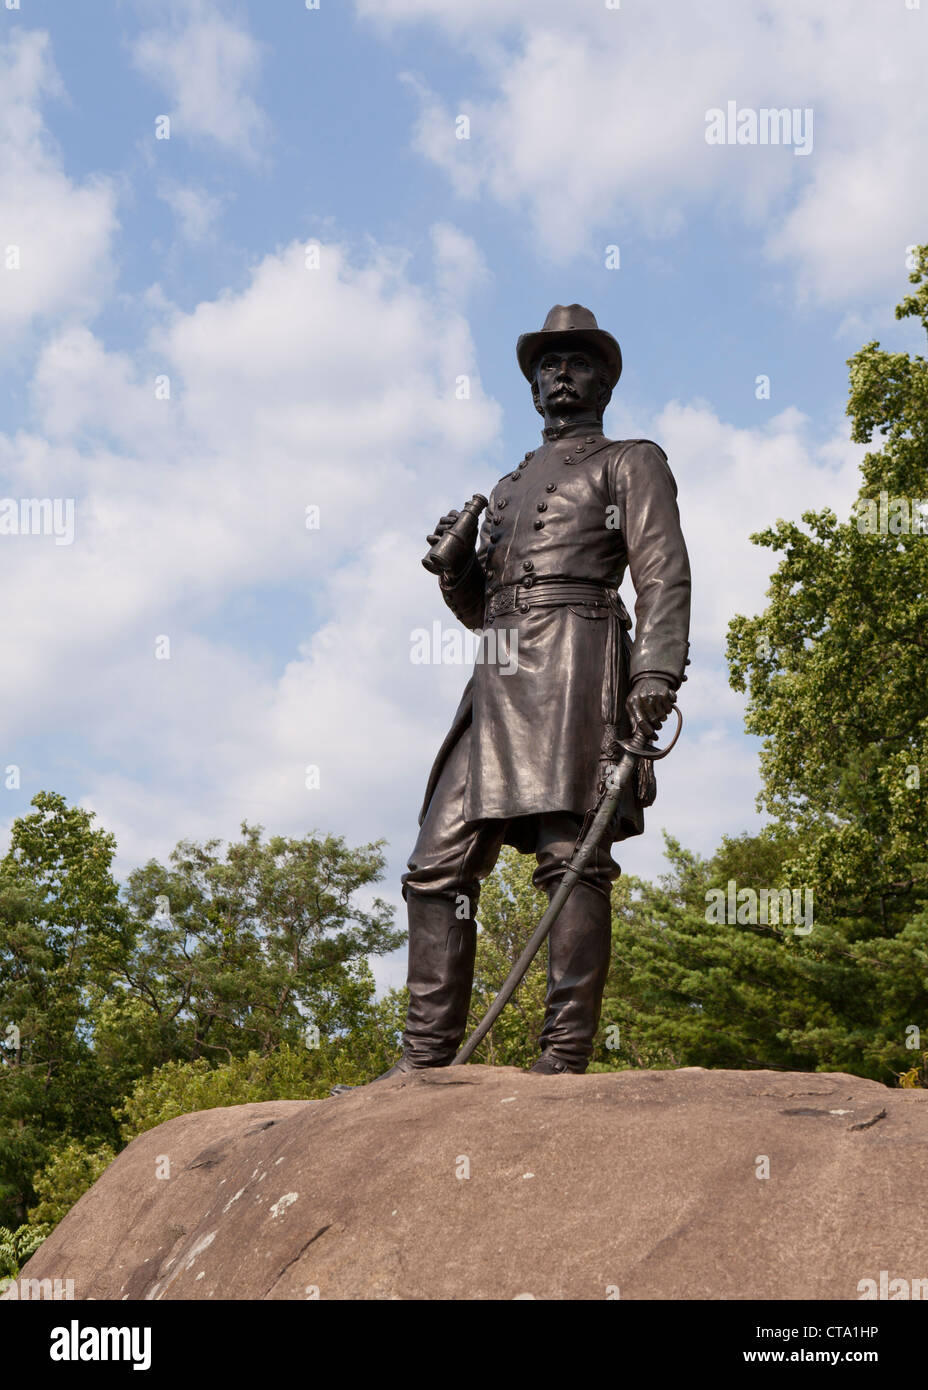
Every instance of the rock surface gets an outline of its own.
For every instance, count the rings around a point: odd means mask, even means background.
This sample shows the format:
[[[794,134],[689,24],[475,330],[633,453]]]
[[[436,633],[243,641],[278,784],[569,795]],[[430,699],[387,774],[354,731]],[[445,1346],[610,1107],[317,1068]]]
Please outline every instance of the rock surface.
[[[859,1299],[861,1279],[928,1279],[928,1209],[923,1198],[928,1135],[928,1092],[892,1089],[849,1075],[683,1070],[543,1077],[513,1069],[472,1066],[419,1073],[324,1101],[283,1101],[210,1110],[180,1117],[140,1136],[121,1154],[28,1263],[23,1277],[73,1279],[77,1299],[772,1299]]]

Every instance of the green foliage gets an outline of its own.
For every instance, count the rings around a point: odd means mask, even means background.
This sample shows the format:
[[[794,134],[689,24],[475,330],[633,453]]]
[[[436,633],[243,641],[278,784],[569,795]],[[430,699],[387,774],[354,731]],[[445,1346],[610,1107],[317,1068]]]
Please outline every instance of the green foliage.
[[[392,908],[376,897],[368,910],[358,907],[353,896],[381,878],[384,862],[380,844],[349,850],[339,836],[261,839],[261,828],[242,825],[242,838],[221,855],[219,841],[180,844],[171,856],[171,868],[152,862],[128,877],[127,900],[135,931],[133,951],[124,973],[125,994],[102,1020],[100,1047],[124,1048],[127,1031],[139,1056],[154,1064],[177,1058],[229,1061],[255,1051],[265,1056],[284,1042],[297,1045],[311,1023],[327,1036],[367,1026],[374,984],[366,958],[395,950],[405,935],[392,927]]]
[[[166,1064],[204,1060],[208,1069],[289,1048],[293,1057],[307,1052],[317,1029],[321,1047],[301,1084],[318,1090],[331,1080],[376,1073],[391,1061],[398,1041],[395,997],[377,1002],[368,957],[396,949],[404,935],[392,927],[392,909],[377,897],[362,909],[355,900],[383,875],[381,845],[350,849],[338,836],[263,839],[261,829],[243,825],[241,839],[221,853],[219,842],[178,845],[167,867],[153,862],[131,874],[124,899],[111,872],[114,838],[93,825],[94,816],[49,792],[34,797],[32,813],[14,822],[9,852],[0,864],[0,1222],[19,1229],[31,1207],[53,1222],[94,1178],[87,1174],[121,1145],[116,1112],[138,1083]],[[271,1097],[287,1071],[279,1056],[265,1077]],[[263,1079],[255,1074],[252,1093],[258,1096]]]
[[[32,1180],[38,1201],[29,1211],[29,1226],[52,1229],[114,1160],[116,1153],[108,1143],[95,1146],[72,1139],[56,1150],[47,1164]]]
[[[901,1088],[913,1089],[918,1088],[928,1088],[928,1050],[921,1054],[919,1063],[898,1076],[898,1083]]]
[[[506,846],[495,869],[483,885],[478,910],[479,927],[474,987],[468,1021],[468,1035],[488,1010],[547,906],[547,896],[531,884],[534,861]],[[539,1054],[543,1023],[547,965],[547,946],[537,954],[521,986],[473,1057],[476,1063],[529,1067]]]
[[[707,921],[707,893],[735,881],[739,889],[782,887],[784,870],[795,850],[793,839],[771,827],[758,836],[727,839],[714,857],[704,861],[668,839],[667,854],[672,870],[655,885],[629,879],[619,900],[613,935],[613,965],[604,1002],[604,1017],[619,1023],[624,1055],[635,1065],[657,1065],[847,1071],[891,1084],[895,1075],[911,1067],[910,1035],[906,1030],[924,1006],[925,972],[919,960],[924,924],[896,940],[850,943],[840,926],[815,919],[809,935],[797,935],[790,925]]]
[[[803,959],[822,958],[821,970],[843,985],[843,993],[828,995],[840,1024],[824,1016],[810,1027],[789,1030],[800,1047],[814,1046],[818,1064],[842,1056],[847,1069],[886,1078],[897,1067],[912,1071],[901,1052],[907,1029],[928,1027],[924,1011],[928,974],[928,813],[923,782],[928,725],[928,539],[916,509],[914,528],[888,507],[887,535],[869,530],[869,513],[878,499],[904,499],[911,524],[913,499],[928,499],[928,362],[921,356],[886,352],[872,341],[850,359],[849,412],[854,440],[869,444],[879,432],[881,447],[863,458],[861,488],[852,518],[841,523],[831,511],[803,513],[804,529],[783,520],[752,539],[782,553],[762,615],[733,620],[728,641],[732,686],[749,692],[746,728],[762,737],[763,803],[793,840],[783,871],[787,882],[814,888],[816,927],[808,943],[796,948]],[[928,330],[928,247],[920,247],[910,281],[919,288],[896,308],[897,318],[917,317]]]
[[[46,1237],[48,1233],[46,1229],[28,1224],[24,1224],[14,1230],[0,1226],[0,1293],[13,1280],[17,1278],[22,1267]]]
[[[142,1132],[175,1117],[205,1109],[281,1099],[326,1099],[334,1083],[361,1085],[391,1065],[398,1051],[406,1006],[405,991],[392,991],[372,1008],[369,1027],[344,1038],[322,1043],[318,1048],[283,1043],[271,1053],[254,1052],[215,1067],[205,1058],[167,1063],[139,1080],[118,1112],[123,1140],[127,1143]]]
[[[9,1227],[21,1226],[34,1193],[31,1176],[46,1163],[63,1134],[79,1139],[116,1137],[110,1108],[119,1096],[93,1047],[93,1025],[87,1014],[88,1002],[124,956],[129,934],[111,867],[114,837],[93,826],[93,815],[51,793],[39,793],[32,802],[34,812],[13,822],[9,851],[0,864],[0,1219]]]
[[[732,686],[749,692],[746,728],[762,737],[763,803],[779,823],[795,832],[796,844],[789,871],[794,880],[815,885],[817,913],[829,919],[852,918],[860,935],[894,937],[928,900],[928,809],[922,784],[928,715],[928,684],[923,677],[928,650],[928,536],[921,534],[869,534],[861,522],[860,503],[886,492],[889,498],[928,498],[928,365],[924,358],[886,352],[871,342],[852,358],[849,406],[855,440],[868,443],[879,430],[883,448],[865,456],[856,515],[841,523],[831,511],[803,513],[806,530],[785,520],[752,538],[759,544],[785,553],[772,579],[767,608],[756,618],[737,617],[730,626],[729,651]],[[896,310],[899,317],[917,314],[928,328],[928,248],[922,248],[911,280],[921,287]]]

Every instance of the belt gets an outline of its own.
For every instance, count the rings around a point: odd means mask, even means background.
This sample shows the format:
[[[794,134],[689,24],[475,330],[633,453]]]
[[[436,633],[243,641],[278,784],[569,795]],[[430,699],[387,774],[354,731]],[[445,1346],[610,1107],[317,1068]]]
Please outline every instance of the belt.
[[[502,586],[488,594],[486,616],[490,619],[515,611],[526,612],[531,608],[568,605],[578,603],[609,607],[617,595],[617,586],[597,582],[577,581],[555,577],[529,577],[517,584]]]

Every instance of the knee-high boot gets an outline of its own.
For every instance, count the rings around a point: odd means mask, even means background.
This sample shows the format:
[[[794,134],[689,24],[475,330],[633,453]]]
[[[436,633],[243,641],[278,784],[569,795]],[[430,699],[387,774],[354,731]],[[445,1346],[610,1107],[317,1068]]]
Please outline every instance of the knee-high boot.
[[[403,1061],[411,1068],[449,1065],[463,1041],[472,989],[476,948],[476,925],[472,919],[460,919],[456,914],[456,899],[408,890],[407,897],[409,929],[408,986],[410,996],[404,1039]]]
[[[611,904],[608,896],[581,880],[575,886],[555,922],[548,940],[548,982],[545,1020],[541,1040],[542,1056],[531,1070],[543,1072],[584,1072],[591,1057],[611,956]],[[549,884],[549,897],[553,895],[558,883]]]
[[[473,920],[458,920],[455,899],[408,890],[407,895],[409,934],[407,982],[410,996],[401,1057],[393,1066],[376,1078],[371,1084],[416,1070],[449,1065],[463,1040],[472,990],[476,945],[476,927]],[[332,1087],[332,1094],[343,1094],[357,1088],[341,1084]]]

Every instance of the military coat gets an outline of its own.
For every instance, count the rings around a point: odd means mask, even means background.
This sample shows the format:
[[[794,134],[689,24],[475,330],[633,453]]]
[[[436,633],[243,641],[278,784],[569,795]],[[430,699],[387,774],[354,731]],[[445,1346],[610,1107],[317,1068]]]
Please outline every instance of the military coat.
[[[604,762],[621,756],[614,740],[631,732],[624,704],[633,681],[646,673],[665,678],[675,690],[686,677],[690,607],[690,568],[678,514],[676,485],[662,448],[649,440],[608,441],[598,425],[586,423],[544,430],[543,443],[495,485],[482,523],[477,550],[467,569],[452,581],[442,580],[442,594],[455,616],[490,644],[478,661],[432,769],[420,817],[421,823],[446,757],[466,727],[472,728],[464,820],[503,819],[510,822],[506,841],[523,849],[531,842],[518,818],[563,809],[582,816],[595,804]],[[628,791],[613,824],[613,840],[641,833],[646,796],[639,784]],[[635,637],[617,590],[627,571],[635,590]]]

